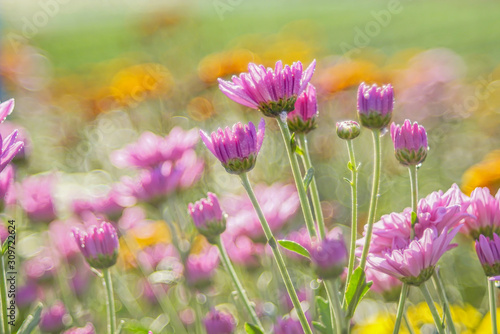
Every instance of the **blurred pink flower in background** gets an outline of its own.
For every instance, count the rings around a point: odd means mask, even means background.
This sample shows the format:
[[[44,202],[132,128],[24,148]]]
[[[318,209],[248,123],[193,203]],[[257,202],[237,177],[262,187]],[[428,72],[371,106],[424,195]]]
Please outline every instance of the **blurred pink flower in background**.
[[[55,303],[50,307],[44,308],[42,312],[41,317],[39,324],[39,328],[44,332],[51,333],[60,333],[64,328],[64,318],[67,314],[67,311],[63,303],[59,301]]]
[[[24,284],[20,285],[18,284],[16,288],[16,294],[15,299],[17,307],[21,309],[31,306],[38,298],[42,296],[41,290],[35,282],[28,280]]]
[[[236,322],[234,318],[230,313],[220,311],[213,309],[204,317],[203,321],[207,334],[233,334],[236,328]]]
[[[22,270],[25,274],[28,280],[36,282],[43,282],[55,277],[59,266],[59,259],[53,256],[53,255],[49,249],[43,249],[40,253],[33,257],[23,262],[22,266]]]
[[[193,129],[185,131],[179,127],[174,127],[166,137],[156,135],[150,132],[144,132],[135,143],[129,144],[123,149],[112,152],[110,158],[113,164],[120,168],[153,168],[166,161],[174,161],[181,158],[185,152],[194,148],[199,138],[197,129]]]
[[[304,334],[304,331],[300,322],[294,315],[290,316],[291,315],[287,315],[282,318],[277,320],[276,324],[273,327],[273,334]],[[311,326],[311,317],[307,311],[305,314],[310,326]]]
[[[259,184],[255,186],[255,193],[265,216],[273,232],[277,232],[294,216],[298,209],[300,203],[295,186],[290,184],[275,183],[270,186]],[[228,214],[227,223],[227,233],[238,235],[245,235],[256,241],[260,241],[265,242],[264,233],[262,229],[257,215],[250,200],[246,194],[238,196],[230,196],[224,197],[221,201],[221,205],[224,211]]]
[[[188,284],[193,286],[202,287],[208,285],[215,274],[216,269],[218,268],[219,262],[219,252],[216,246],[211,246],[206,249],[202,251],[198,254],[193,254],[189,255],[186,261],[185,274]]]
[[[365,271],[366,275],[366,282],[373,282],[372,286],[369,290],[380,294],[391,292],[398,289],[402,284],[402,282],[394,277],[376,270],[368,266]]]
[[[50,222],[56,218],[56,211],[53,196],[56,181],[57,179],[55,174],[47,174],[45,175],[38,175],[30,176],[23,180],[20,187],[19,192],[21,206],[26,212],[28,216],[32,221],[37,222],[41,221],[46,222]]]
[[[69,219],[65,221],[58,220],[52,221],[49,225],[49,232],[50,240],[57,250],[64,258],[69,259],[73,258],[79,251],[78,247],[72,238],[72,228],[79,226],[77,219]]]
[[[96,334],[95,328],[94,327],[91,323],[87,323],[84,327],[73,327],[63,332],[63,334]]]
[[[95,213],[101,213],[113,217],[121,213],[124,208],[135,205],[136,200],[130,192],[130,189],[121,183],[116,183],[111,186],[111,188],[106,194],[88,199],[77,199],[73,201],[72,206],[73,211],[78,215],[82,215],[83,212],[88,211]]]
[[[13,166],[10,164],[5,167],[5,169],[0,172],[0,201],[3,206],[10,206],[14,205],[16,201],[15,196],[16,195],[14,183],[15,171]]]
[[[265,253],[265,244],[257,243],[253,241],[248,237],[244,235],[234,235],[225,231],[221,236],[228,255],[233,263],[243,266],[251,268],[255,268],[260,266],[260,259]]]

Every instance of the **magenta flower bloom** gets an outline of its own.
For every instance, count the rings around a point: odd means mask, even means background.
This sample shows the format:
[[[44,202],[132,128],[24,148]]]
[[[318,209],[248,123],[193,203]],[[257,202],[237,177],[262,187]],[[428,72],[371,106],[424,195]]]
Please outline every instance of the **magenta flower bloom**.
[[[316,128],[316,118],[318,114],[318,107],[316,95],[316,89],[312,84],[308,84],[306,89],[297,99],[295,103],[295,108],[292,112],[288,113],[287,119],[288,125],[291,131],[299,133],[307,133]]]
[[[226,220],[220,206],[217,196],[214,194],[209,192],[207,198],[204,198],[194,203],[188,205],[188,210],[193,220],[196,227],[200,233],[206,237],[209,242],[215,243],[220,234],[224,232],[226,228]]]
[[[235,330],[236,326],[236,322],[233,316],[229,313],[224,312],[216,310],[217,309],[212,309],[206,316],[203,321],[207,334],[233,334]]]
[[[358,115],[360,119],[361,125],[371,129],[382,129],[388,126],[391,119],[392,115],[394,101],[393,90],[392,86],[390,84],[379,87],[376,85],[369,86],[363,83],[359,86],[358,93],[358,98],[357,103]]]
[[[181,158],[185,152],[194,148],[198,140],[197,131],[196,129],[185,131],[178,127],[174,127],[168,135],[164,137],[156,135],[150,132],[144,132],[135,143],[129,144],[123,149],[112,152],[110,158],[112,163],[119,168],[153,168],[166,161],[173,161]]]
[[[117,233],[113,225],[107,222],[103,222],[99,225],[93,225],[88,228],[86,232],[82,231],[77,228],[73,228],[73,237],[81,252],[84,256],[89,265],[97,269],[104,269],[113,266],[116,262],[118,255],[119,245]]]
[[[184,153],[182,157],[174,162],[170,161],[166,161],[153,169],[143,169],[137,178],[123,177],[121,181],[123,185],[129,189],[128,192],[141,201],[151,201],[160,200],[165,197],[176,191],[186,189],[190,187],[199,180],[204,168],[204,164],[202,160],[198,158],[193,150],[189,150]]]
[[[62,302],[56,302],[53,306],[43,310],[41,316],[40,322],[39,323],[39,327],[42,332],[53,333],[60,333],[64,328],[64,324],[63,320],[67,313],[66,309]]]
[[[31,152],[32,145],[30,137],[26,129],[15,123],[8,121],[4,121],[0,127],[0,137],[5,138],[11,134],[15,131],[17,131],[17,135],[16,140],[22,142],[23,146],[15,156],[12,161],[16,161],[25,159]]]
[[[248,68],[249,73],[243,73],[238,77],[234,75],[230,81],[226,81],[219,78],[219,88],[224,94],[234,101],[248,107],[255,109],[259,109],[265,116],[272,117],[278,117],[280,113],[284,111],[289,112],[293,110],[296,99],[306,88],[314,72],[316,61],[314,60],[304,72],[301,61],[293,63],[291,67],[287,65],[283,66],[281,61],[277,62],[274,69],[270,68],[266,68],[262,65],[257,65],[253,63],[249,63]]]
[[[395,155],[398,161],[403,165],[408,166],[421,164],[425,159],[427,155],[428,147],[427,134],[424,127],[415,122],[413,124],[407,119],[402,126],[392,123],[390,128],[392,141],[393,141],[395,150]]]
[[[491,277],[495,277],[500,275],[500,237],[495,233],[493,233],[493,238],[490,238],[483,235],[480,235],[478,240],[476,240],[475,245],[476,252],[484,271],[486,276]]]
[[[247,267],[248,268],[258,268],[261,264],[260,259],[265,253],[265,245],[262,243],[257,243],[245,235],[233,234],[228,231],[221,235],[227,252],[232,262],[238,265]]]
[[[83,327],[73,327],[63,332],[63,334],[96,334],[95,328],[94,327],[92,323],[88,323]]]
[[[470,205],[466,211],[474,217],[465,221],[465,227],[463,232],[469,235],[476,240],[482,235],[492,238],[494,234],[500,235],[500,189],[495,196],[492,196],[488,188],[484,187],[485,188],[477,188],[472,191],[470,198]]]
[[[131,192],[130,188],[120,183],[115,183],[107,193],[97,196],[85,199],[77,199],[73,201],[72,206],[73,212],[81,216],[87,211],[98,214],[104,214],[109,217],[116,218],[121,214],[124,208],[132,206],[136,204],[136,199]]]
[[[370,265],[375,269],[399,279],[403,282],[412,285],[418,286],[429,279],[432,275],[437,262],[446,251],[457,245],[450,245],[451,241],[461,228],[461,224],[448,232],[445,231],[439,235],[436,229],[432,228],[427,228],[423,233],[422,237],[413,240],[405,246],[401,247],[394,246],[393,248],[381,254],[369,253],[367,260]]]
[[[202,288],[210,284],[212,278],[215,274],[215,272],[219,264],[219,253],[217,247],[211,246],[210,248],[206,249],[199,254],[193,254],[189,255],[186,264],[186,273],[185,271],[187,282],[191,285],[200,288]]]
[[[348,254],[347,249],[341,235],[336,238],[329,236],[322,240],[319,240],[313,243],[310,253],[312,262],[318,277],[325,279],[336,278],[342,273],[347,262]]]
[[[350,140],[354,139],[358,137],[360,133],[360,126],[357,122],[350,120],[346,120],[348,121],[337,122],[336,125],[336,132],[339,138],[346,140]]]
[[[287,315],[282,318],[278,319],[277,323],[273,327],[273,334],[304,334],[304,331],[300,322],[295,315],[289,316],[291,315]],[[311,326],[311,321],[310,316],[307,311],[305,314],[310,326]]]
[[[273,232],[278,232],[295,214],[299,207],[300,203],[295,185],[289,184],[274,183],[270,186],[259,184],[255,186],[255,193],[264,214]],[[225,212],[228,213],[227,222],[227,228],[229,233],[237,235],[247,235],[255,241],[266,242],[265,236],[260,224],[258,217],[248,196],[244,195],[239,196],[229,196],[222,199],[222,206]]]
[[[21,192],[20,201],[21,205],[31,220],[37,222],[41,221],[46,222],[50,222],[56,218],[56,212],[54,204],[53,195],[56,180],[56,176],[52,174],[47,175],[40,175],[30,176],[23,180],[21,187]]]
[[[239,122],[234,125],[232,129],[226,126],[225,130],[220,128],[209,136],[205,132],[200,131],[201,138],[206,146],[222,164],[228,173],[235,174],[239,174],[250,171],[254,167],[256,160],[264,139],[265,129],[265,120],[261,119],[257,131],[252,121],[247,125],[243,125]]]
[[[17,285],[16,290],[15,301],[18,308],[23,309],[27,307],[32,306],[35,301],[42,295],[41,290],[35,282],[31,281],[27,281],[22,285]]]
[[[11,134],[4,138],[0,135],[0,172],[4,169],[24,146],[23,142],[17,139],[18,134],[18,130],[14,130]],[[0,104],[0,123],[2,123],[6,118],[13,111],[14,107],[14,99],[11,99]]]

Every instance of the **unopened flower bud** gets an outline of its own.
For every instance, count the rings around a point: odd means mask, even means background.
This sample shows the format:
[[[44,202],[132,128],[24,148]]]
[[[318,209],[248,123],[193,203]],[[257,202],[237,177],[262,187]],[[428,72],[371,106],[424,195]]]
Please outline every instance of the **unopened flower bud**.
[[[323,279],[330,279],[337,278],[343,271],[347,261],[347,250],[344,242],[342,238],[334,238],[328,237],[313,244],[312,249],[310,253],[312,262],[317,275]]]
[[[336,125],[336,129],[338,137],[345,140],[350,140],[354,139],[359,136],[360,132],[360,127],[359,123],[356,122],[351,120],[346,120],[348,121],[337,122]]]
[[[226,228],[226,220],[220,206],[217,196],[214,194],[209,192],[207,198],[204,198],[194,203],[188,205],[188,210],[193,220],[196,227],[201,234],[205,236],[210,243],[215,243],[220,234],[224,232]]]
[[[427,135],[425,129],[416,122],[412,125],[409,120],[405,120],[404,124],[400,126],[393,123],[391,126],[391,137],[393,141],[395,150],[395,156],[402,165],[408,166],[421,164],[425,159],[427,155],[428,147]]]

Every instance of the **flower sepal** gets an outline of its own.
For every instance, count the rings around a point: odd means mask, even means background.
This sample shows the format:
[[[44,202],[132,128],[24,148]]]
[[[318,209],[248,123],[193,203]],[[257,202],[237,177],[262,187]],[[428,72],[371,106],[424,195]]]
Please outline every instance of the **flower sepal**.
[[[288,113],[294,110],[297,98],[296,94],[292,96],[287,98],[282,98],[277,101],[273,101],[263,102],[259,103],[259,109],[265,116],[275,118],[280,117],[280,115],[284,110]]]
[[[434,273],[435,268],[436,267],[432,266],[422,270],[419,275],[420,276],[414,277],[410,276],[406,277],[401,277],[400,280],[404,283],[415,286],[419,286],[423,283],[430,279]]]
[[[252,154],[245,158],[237,158],[228,160],[226,163],[222,163],[223,166],[228,173],[238,175],[243,173],[248,172],[254,168],[256,161],[257,156],[253,154]]]
[[[299,116],[297,116],[292,119],[287,119],[289,129],[293,132],[298,133],[302,133],[306,134],[311,131],[317,128],[316,119],[315,117],[311,118],[306,121],[302,120]]]

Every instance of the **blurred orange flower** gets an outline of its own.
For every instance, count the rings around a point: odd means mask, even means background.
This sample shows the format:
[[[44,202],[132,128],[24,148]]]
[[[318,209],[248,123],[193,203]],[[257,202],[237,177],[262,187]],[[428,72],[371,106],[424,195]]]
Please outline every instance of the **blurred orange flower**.
[[[477,187],[485,187],[489,188],[491,193],[495,194],[500,187],[500,150],[491,151],[481,162],[472,166],[467,170],[465,172],[462,177],[462,189],[464,193],[468,195]]]
[[[200,62],[198,68],[198,74],[200,79],[207,84],[215,83],[218,77],[223,77],[247,71],[248,62],[259,62],[259,61],[255,54],[246,49],[236,49],[228,51],[211,54],[203,58]]]

